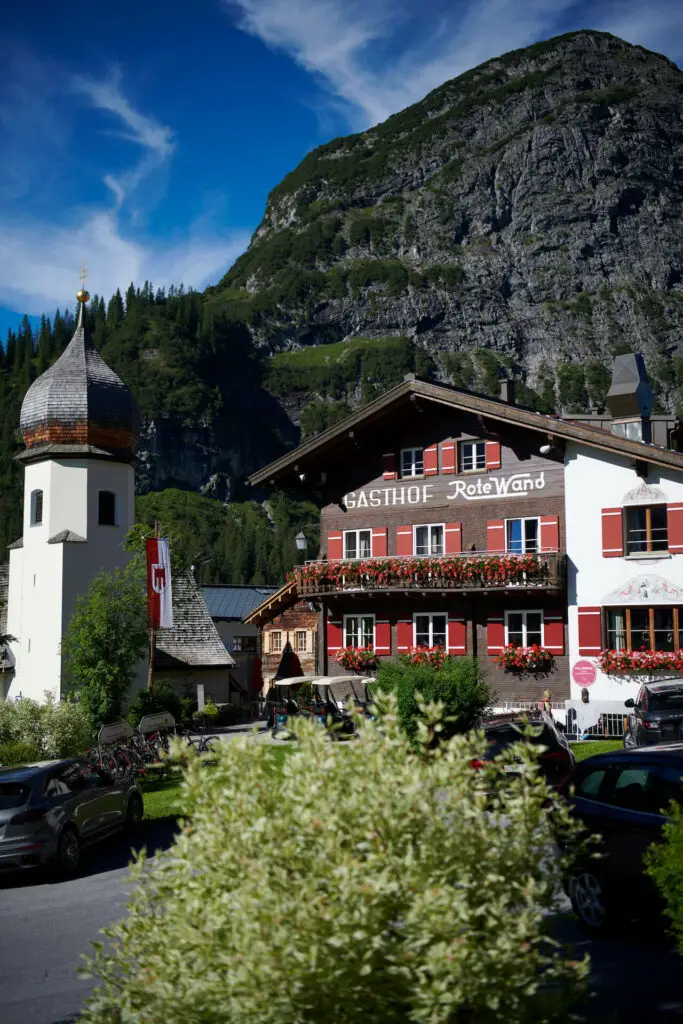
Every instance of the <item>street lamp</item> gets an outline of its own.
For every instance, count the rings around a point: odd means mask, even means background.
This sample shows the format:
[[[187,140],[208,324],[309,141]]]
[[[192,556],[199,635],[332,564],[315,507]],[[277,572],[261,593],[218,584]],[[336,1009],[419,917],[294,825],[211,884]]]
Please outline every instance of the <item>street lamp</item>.
[[[299,551],[303,551],[306,550],[307,544],[307,540],[305,535],[302,530],[296,535],[295,540],[296,546]]]

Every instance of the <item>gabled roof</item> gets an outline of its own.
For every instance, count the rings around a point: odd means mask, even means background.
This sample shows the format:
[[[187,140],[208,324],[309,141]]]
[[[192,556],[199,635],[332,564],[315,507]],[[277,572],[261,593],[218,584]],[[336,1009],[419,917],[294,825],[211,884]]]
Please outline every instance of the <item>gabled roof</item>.
[[[232,668],[236,663],[223,644],[200,591],[189,573],[172,578],[174,625],[171,629],[159,629],[156,634],[156,656],[155,663],[158,669],[179,668],[184,666],[197,667]]]
[[[496,399],[464,391],[451,386],[407,375],[405,380],[347,418],[276,460],[248,478],[252,486],[279,482],[283,476],[291,481],[293,472],[300,472],[326,450],[330,451],[359,440],[348,434],[358,428],[386,422],[403,407],[407,408],[417,399],[484,417],[494,422],[530,429],[560,440],[569,440],[605,451],[627,456],[664,468],[683,470],[683,453],[643,442],[630,440],[579,422],[540,413]]]
[[[232,619],[241,620],[263,601],[278,589],[274,586],[226,585],[210,585],[202,587],[202,595],[212,619]]]
[[[284,611],[296,604],[299,599],[295,577],[284,584],[277,590],[263,601],[247,615],[243,619],[244,623],[262,626]]]

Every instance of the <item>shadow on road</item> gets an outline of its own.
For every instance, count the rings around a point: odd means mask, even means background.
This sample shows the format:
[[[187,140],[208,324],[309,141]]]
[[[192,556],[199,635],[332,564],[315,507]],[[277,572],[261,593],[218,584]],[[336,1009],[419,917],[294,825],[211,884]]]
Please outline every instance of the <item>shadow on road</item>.
[[[133,859],[133,853],[141,850],[146,846],[148,857],[171,846],[178,831],[178,823],[176,818],[170,817],[143,822],[138,831],[133,834],[117,833],[90,848],[83,850],[81,866],[76,877],[85,877],[126,868]],[[18,872],[11,872],[0,874],[0,890],[55,883],[66,880],[58,878],[55,873],[43,868],[37,868]]]

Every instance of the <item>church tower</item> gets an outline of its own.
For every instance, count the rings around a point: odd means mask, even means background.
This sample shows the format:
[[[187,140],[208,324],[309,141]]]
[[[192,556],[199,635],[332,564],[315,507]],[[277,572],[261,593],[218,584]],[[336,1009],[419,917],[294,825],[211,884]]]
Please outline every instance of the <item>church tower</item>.
[[[60,696],[62,675],[61,642],[79,596],[85,593],[96,573],[126,566],[129,556],[122,548],[134,516],[134,459],[138,412],[131,392],[95,350],[88,323],[87,290],[78,291],[78,322],[73,338],[59,359],[31,385],[22,403],[20,425],[26,450],[16,457],[25,467],[23,537],[10,547],[7,631],[17,639],[11,645],[15,673],[7,694],[43,700],[46,689]]]

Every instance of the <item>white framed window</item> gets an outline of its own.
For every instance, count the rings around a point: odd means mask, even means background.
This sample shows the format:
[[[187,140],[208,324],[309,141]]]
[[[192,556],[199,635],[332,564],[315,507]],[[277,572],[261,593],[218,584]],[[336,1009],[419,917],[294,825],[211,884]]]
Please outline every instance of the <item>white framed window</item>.
[[[30,499],[30,525],[33,526],[41,525],[43,520],[43,491],[38,489],[31,492]]]
[[[372,531],[368,529],[344,531],[344,559],[354,559],[367,558],[371,557],[371,535]]]
[[[444,524],[421,524],[414,527],[414,544],[413,548],[415,555],[436,556],[444,555]]]
[[[349,647],[363,647],[374,646],[375,638],[375,615],[345,615],[344,620],[343,632],[344,634],[344,646]]]
[[[118,525],[118,507],[117,497],[114,492],[102,490],[98,492],[98,525],[114,526]]]
[[[401,477],[407,477],[422,476],[424,473],[424,450],[421,446],[420,448],[409,448],[401,450],[400,455]]]
[[[447,648],[447,629],[448,617],[446,613],[416,613],[414,617],[414,645],[420,647],[433,647],[438,646]]]
[[[540,547],[540,521],[538,517],[528,517],[524,518],[506,520],[506,551],[521,554],[529,552],[538,552]]]
[[[526,610],[524,611],[513,611],[505,612],[505,645],[513,644],[522,647],[535,645],[543,646],[544,627],[543,612],[539,610]]]
[[[295,653],[306,653],[307,649],[307,630],[295,630]]]
[[[459,464],[459,468],[461,472],[470,472],[482,470],[486,468],[486,444],[484,440],[460,441]]]
[[[282,649],[282,631],[271,631],[270,636],[270,651],[273,653],[281,653]]]
[[[233,639],[233,652],[244,653],[257,653],[257,637],[253,636],[235,636]]]

